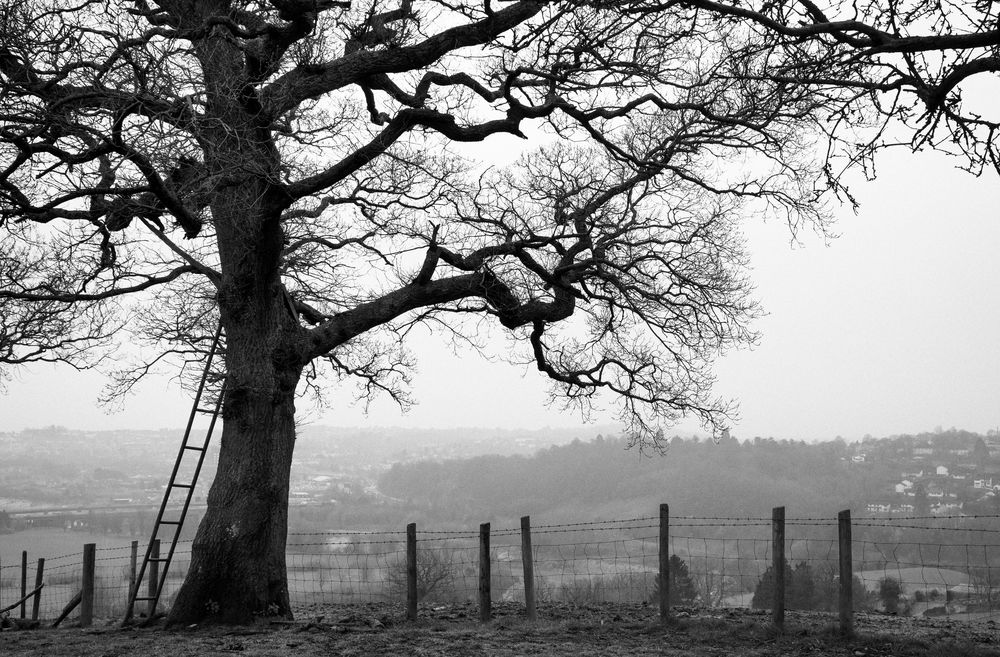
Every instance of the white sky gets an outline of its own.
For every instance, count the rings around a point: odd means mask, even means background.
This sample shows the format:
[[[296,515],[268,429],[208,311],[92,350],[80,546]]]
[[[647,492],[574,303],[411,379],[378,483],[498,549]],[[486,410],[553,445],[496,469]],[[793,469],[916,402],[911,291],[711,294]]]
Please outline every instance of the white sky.
[[[740,401],[742,419],[732,429],[737,437],[769,436],[809,440],[916,432],[951,426],[982,432],[1000,425],[1000,261],[1000,180],[988,171],[980,180],[956,169],[939,155],[899,153],[882,157],[878,181],[851,185],[863,208],[857,216],[844,207],[834,230],[841,236],[828,246],[809,233],[800,236],[804,244],[791,246],[788,229],[779,221],[747,226],[757,297],[770,314],[757,324],[764,336],[757,349],[730,354],[718,362],[717,394]],[[343,394],[334,409],[308,415],[314,422],[333,425],[440,427],[497,426],[530,428],[580,425],[579,417],[545,407],[546,382],[537,372],[481,360],[476,354],[452,355],[446,346],[424,339],[412,346],[421,363],[413,386],[419,405],[405,416],[389,403],[375,404],[368,417]],[[108,415],[94,405],[103,381],[99,375],[60,367],[38,366],[17,375],[0,401],[0,432],[56,424],[82,429],[182,427],[189,404],[168,380],[149,383],[120,413]],[[693,425],[677,428],[685,435],[697,429]],[[610,412],[594,418],[607,423]]]

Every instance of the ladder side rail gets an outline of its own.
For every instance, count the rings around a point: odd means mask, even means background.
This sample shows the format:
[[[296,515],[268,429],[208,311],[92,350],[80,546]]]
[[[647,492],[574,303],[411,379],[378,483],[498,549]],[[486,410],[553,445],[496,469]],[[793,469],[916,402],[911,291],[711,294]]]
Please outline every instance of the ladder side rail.
[[[171,564],[180,535],[194,492],[194,484],[198,479],[221,408],[225,389],[224,384],[215,405],[204,443],[204,448],[199,454],[199,458],[193,475],[191,487],[187,489],[188,492],[175,528],[173,538],[170,543],[165,561],[162,560],[156,592],[156,602],[158,602],[167,578],[167,573]]]
[[[205,367],[200,380],[191,412],[188,419],[177,464],[179,464],[192,429],[194,421],[197,415],[203,393],[213,360],[221,340],[222,328],[221,320],[215,334]]]
[[[221,338],[222,328],[221,321],[214,336],[212,345],[198,388],[179,451],[154,523],[152,533],[140,568],[137,574],[135,588],[130,594],[124,621],[130,619],[134,612],[134,605],[149,563],[153,542],[157,537],[176,477],[184,457],[185,451],[212,363]],[[157,600],[161,584],[157,583]],[[204,459],[204,451],[199,458]]]
[[[171,490],[174,486],[179,468],[184,459],[185,451],[192,429],[213,359],[220,340],[222,328],[220,323],[212,343],[212,348],[210,352],[199,384],[178,455],[173,468],[154,524],[153,533],[150,540],[155,540],[166,508],[169,501]],[[200,459],[204,459],[204,453],[201,453]]]

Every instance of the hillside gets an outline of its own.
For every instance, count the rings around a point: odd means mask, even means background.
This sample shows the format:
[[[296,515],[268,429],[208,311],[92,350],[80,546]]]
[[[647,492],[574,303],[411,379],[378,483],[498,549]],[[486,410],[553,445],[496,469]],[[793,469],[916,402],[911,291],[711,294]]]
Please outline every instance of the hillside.
[[[406,521],[463,523],[516,518],[526,514],[578,520],[623,517],[653,513],[658,503],[670,502],[674,514],[716,517],[768,515],[773,506],[786,505],[790,516],[829,516],[846,507],[858,514],[918,515],[993,514],[1000,510],[1000,435],[951,430],[846,443],[842,440],[811,444],[767,439],[713,441],[673,438],[663,454],[627,449],[625,440],[607,435],[585,440],[586,430],[506,431],[502,429],[468,429],[439,432],[395,429],[309,428],[301,433],[292,474],[293,524],[301,530],[337,526],[394,526]],[[178,432],[81,432],[54,427],[0,435],[0,512],[71,504],[91,508],[110,507],[114,518],[99,511],[92,519],[105,522],[96,529],[144,535],[144,518],[158,502],[179,442]],[[201,479],[203,487],[211,480],[215,462],[210,458]],[[0,513],[0,531],[10,527],[12,519]],[[92,524],[85,510],[75,523]],[[203,500],[204,488],[196,492],[195,509]]]
[[[584,431],[469,429],[440,432],[385,429],[369,430],[314,427],[303,431],[293,467],[290,518],[292,531],[397,528],[410,521],[438,528],[474,526],[488,520],[511,526],[522,514],[553,522],[628,518],[655,514],[658,503],[669,502],[673,515],[708,517],[764,517],[775,506],[786,506],[789,517],[832,517],[846,507],[859,516],[995,515],[1000,509],[1000,435],[951,430],[846,443],[842,440],[810,444],[769,439],[711,441],[673,437],[664,453],[643,453],[609,434],[583,441]],[[30,524],[142,537],[147,533],[179,440],[174,431],[85,433],[56,428],[0,435],[0,532],[16,530]],[[187,533],[195,528],[214,466],[210,458],[195,497]],[[51,507],[71,504],[81,508],[53,511]]]
[[[394,465],[380,478],[380,492],[427,510],[435,519],[508,518],[529,514],[559,517],[613,518],[653,512],[660,501],[670,503],[672,514],[708,517],[767,516],[773,506],[788,506],[788,514],[800,517],[831,517],[845,507],[863,515],[881,512],[924,515],[969,509],[993,511],[994,505],[995,436],[985,437],[955,430],[917,436],[902,436],[851,444],[839,441],[812,444],[768,439],[708,441],[673,439],[663,454],[646,454],[627,449],[625,440],[598,436],[595,440],[550,447],[530,456],[486,456],[437,462],[427,461]]]

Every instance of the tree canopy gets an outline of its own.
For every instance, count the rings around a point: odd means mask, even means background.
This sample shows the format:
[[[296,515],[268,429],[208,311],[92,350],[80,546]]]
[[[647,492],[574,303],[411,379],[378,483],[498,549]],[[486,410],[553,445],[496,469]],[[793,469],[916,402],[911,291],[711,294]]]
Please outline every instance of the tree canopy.
[[[475,342],[476,324],[490,316],[516,341],[515,360],[534,363],[572,403],[584,404],[602,387],[625,396],[627,417],[666,420],[688,412],[714,423],[726,406],[708,394],[712,355],[754,338],[748,323],[754,316],[735,219],[749,197],[790,212],[791,221],[818,220],[816,171],[808,157],[817,102],[806,92],[750,75],[771,65],[775,52],[751,30],[724,29],[695,12],[667,10],[640,2],[610,5],[515,2],[502,7],[407,3],[397,6],[330,3],[42,3],[14,2],[3,14],[3,169],[0,175],[5,330],[0,333],[8,364],[50,359],[89,367],[126,335],[149,348],[116,373],[120,394],[154,366],[199,361],[217,320],[216,301],[248,292],[226,266],[250,253],[266,260],[300,338],[294,359],[309,364],[308,381],[326,372],[359,380],[361,395],[386,392],[405,405],[410,360],[399,339],[417,323],[429,324],[462,341]],[[493,167],[461,143],[500,139],[512,135],[538,144],[510,167]],[[248,221],[259,209],[273,220]]]
[[[297,393],[322,395],[331,378],[356,380],[361,398],[384,392],[405,406],[412,363],[406,336],[420,325],[474,348],[486,348],[482,330],[492,326],[511,342],[499,355],[534,367],[551,380],[555,397],[585,412],[599,390],[613,393],[635,440],[656,441],[658,427],[691,415],[713,429],[723,429],[731,407],[711,393],[713,357],[753,341],[757,307],[751,296],[738,222],[759,212],[824,229],[827,190],[841,188],[836,158],[852,163],[880,146],[877,115],[911,117],[906,105],[880,105],[881,93],[918,84],[899,71],[881,80],[882,53],[928,53],[885,25],[831,22],[808,3],[752,8],[708,2],[514,0],[503,4],[365,0],[118,0],[11,0],[0,11],[0,362],[15,366],[46,360],[107,369],[115,378],[107,396],[120,397],[157,367],[198,371],[219,324],[224,332],[224,358],[213,384],[225,393],[221,464],[193,550],[192,569],[172,611],[175,621],[198,619],[213,608],[224,621],[243,621],[271,609],[289,615],[283,552]],[[935,88],[922,101],[951,126],[963,152],[988,160],[990,124],[957,113],[952,79],[920,78]],[[955,76],[991,68],[972,55],[943,62]],[[980,52],[981,40],[953,37],[948,26],[942,52]],[[874,127],[876,136],[856,143],[847,135]],[[494,161],[496,148],[511,153],[510,163]],[[932,9],[907,17],[920,26]]]
[[[987,167],[1000,172],[1000,151],[995,140],[1000,123],[1000,115],[995,112],[1000,69],[998,16],[996,4],[986,1],[964,2],[919,0],[850,2],[839,0],[822,3],[804,0],[776,3],[768,1],[682,0],[683,5],[718,15],[738,26],[750,22],[767,30],[794,55],[769,71],[769,78],[796,85],[807,85],[830,97],[829,134],[833,140],[854,141],[853,157],[847,159],[848,167],[860,161],[871,166],[874,153],[883,148],[905,144],[916,150],[933,149],[959,156],[960,165],[977,174]],[[851,129],[861,115],[870,129],[858,133]],[[988,102],[965,102],[971,94]]]

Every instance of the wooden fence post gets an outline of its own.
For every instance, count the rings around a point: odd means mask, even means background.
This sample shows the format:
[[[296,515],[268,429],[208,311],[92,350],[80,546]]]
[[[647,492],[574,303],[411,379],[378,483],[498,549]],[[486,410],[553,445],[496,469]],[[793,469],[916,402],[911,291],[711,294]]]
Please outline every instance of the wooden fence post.
[[[669,533],[669,504],[660,504],[659,509],[659,602],[660,619],[663,624],[669,619],[670,611],[669,602],[670,598]]]
[[[137,574],[138,542],[139,541],[135,540],[131,542],[129,574],[129,602],[135,593]]]
[[[533,621],[537,620],[537,616],[533,567],[533,557],[530,524],[530,516],[521,517],[522,559],[524,591],[527,617],[529,621]]]
[[[490,557],[490,523],[484,523],[480,525],[480,558],[479,591],[480,621],[485,623],[489,621],[491,617],[491,593],[490,588],[491,584]]]
[[[783,629],[784,622],[785,602],[785,506],[772,508],[772,568],[774,585],[772,611],[774,625],[779,629]]]
[[[92,624],[93,618],[94,589],[95,583],[96,549],[96,544],[92,543],[88,543],[83,546],[82,583],[82,590],[80,620],[80,627],[88,627]]]
[[[152,619],[155,612],[157,601],[157,591],[159,583],[159,573],[160,539],[153,539],[150,551],[148,567],[149,571],[147,575],[148,581],[148,594],[149,599],[147,609],[147,618]]]
[[[839,559],[839,575],[840,579],[839,596],[839,608],[840,628],[842,633],[849,635],[853,633],[853,575],[852,552],[852,534],[850,510],[845,510],[838,513]]]
[[[417,557],[416,534],[416,523],[409,523],[406,528],[406,570],[407,592],[407,609],[406,616],[407,620],[414,621],[417,617],[417,604],[418,600],[417,583]]]
[[[37,563],[35,583],[35,593],[33,601],[31,620],[38,620],[40,609],[40,600],[41,588],[43,584],[43,579],[45,560],[44,558],[39,558]]]
[[[24,598],[27,594],[27,569],[28,555],[27,551],[22,551],[21,566],[21,590],[20,619],[26,619],[26,602]]]

